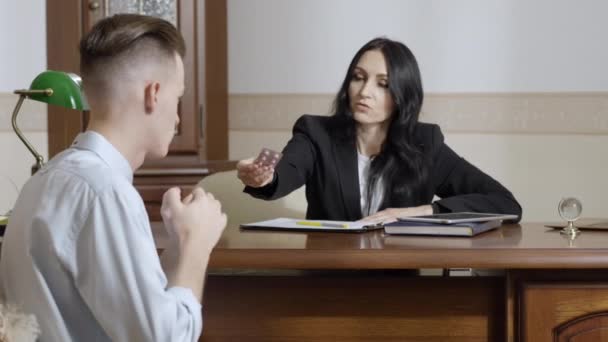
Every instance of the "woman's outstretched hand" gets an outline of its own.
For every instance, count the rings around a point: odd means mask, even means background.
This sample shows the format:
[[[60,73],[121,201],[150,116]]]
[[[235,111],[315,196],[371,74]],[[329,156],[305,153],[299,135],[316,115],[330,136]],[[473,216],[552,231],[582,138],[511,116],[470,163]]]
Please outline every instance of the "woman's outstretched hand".
[[[250,158],[242,160],[237,163],[237,175],[244,185],[256,188],[262,187],[272,182],[274,175],[274,168],[272,167],[262,165],[254,162],[254,158]]]

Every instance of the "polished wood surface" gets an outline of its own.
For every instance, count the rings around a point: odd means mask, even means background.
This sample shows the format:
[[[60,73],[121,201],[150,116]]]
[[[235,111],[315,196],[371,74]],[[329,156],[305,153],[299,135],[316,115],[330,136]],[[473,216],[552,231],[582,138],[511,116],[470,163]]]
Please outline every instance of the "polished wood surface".
[[[504,303],[502,299],[504,285],[500,278],[422,278],[411,276],[411,272],[405,274],[376,271],[356,271],[342,273],[334,271],[325,273],[304,272],[300,274],[267,276],[232,275],[228,276],[210,275],[205,289],[204,302],[204,330],[201,341],[246,341],[250,342],[285,341],[295,342],[375,341],[419,341],[498,342],[504,340]]]
[[[519,225],[506,225],[498,229],[470,238],[449,237],[397,236],[385,234],[382,230],[365,233],[348,233],[245,231],[234,225],[227,228],[211,257],[211,267],[230,268],[336,269],[393,269],[416,268],[449,268],[460,267],[514,269],[545,268],[568,268],[572,269],[599,268],[608,268],[608,232],[598,231],[585,231],[574,240],[567,239],[556,230],[546,227],[542,224],[531,223]],[[157,223],[153,225],[159,244],[163,244],[163,227]]]
[[[204,28],[198,30],[204,32],[204,49],[201,54],[204,62],[198,65],[204,65],[205,70],[199,70],[204,77],[203,81],[205,91],[204,96],[206,107],[200,109],[202,117],[200,119],[205,127],[201,152],[205,155],[207,160],[227,160],[229,155],[228,143],[229,139],[228,114],[228,43],[227,0],[204,0],[205,12]]]
[[[552,283],[542,282],[526,282],[522,290],[522,341],[562,341],[595,342],[608,340],[608,317],[606,312],[608,307],[608,284],[597,282]]]
[[[405,236],[388,236],[380,230],[361,234],[346,233],[247,231],[235,226],[229,226],[212,254],[204,304],[206,323],[202,341],[246,340],[251,341],[329,341],[337,339],[347,341],[555,341],[553,337],[573,341],[608,341],[603,332],[608,308],[608,231],[583,231],[574,241],[539,223],[527,223],[519,225],[507,225],[472,238]],[[453,268],[457,267],[484,269],[496,273],[492,276],[476,276],[464,278],[412,276],[407,270],[423,268]],[[166,242],[162,224],[156,223],[152,226],[160,249]],[[243,329],[229,329],[240,325]]]
[[[555,330],[555,342],[595,342],[608,340],[608,312],[602,312],[600,313],[593,313],[573,320]]]
[[[47,0],[46,9],[47,68],[51,70],[58,70],[80,74],[78,44],[83,34],[83,16],[86,12],[88,7],[84,1],[76,0],[52,1]],[[48,106],[47,124],[48,128],[48,152],[49,158],[71,145],[76,135],[84,129],[84,115],[80,112],[59,106]]]

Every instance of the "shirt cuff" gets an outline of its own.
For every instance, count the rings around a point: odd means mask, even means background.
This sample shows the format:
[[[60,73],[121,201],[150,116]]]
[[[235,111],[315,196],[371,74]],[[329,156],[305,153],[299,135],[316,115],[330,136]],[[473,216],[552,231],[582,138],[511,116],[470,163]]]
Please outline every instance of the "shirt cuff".
[[[277,170],[276,169],[273,175],[273,180],[268,184],[262,187],[257,188],[246,186],[243,191],[244,192],[256,198],[267,199],[271,198],[276,191],[278,180]]]
[[[202,306],[197,299],[191,289],[183,287],[175,286],[167,289],[167,292],[177,299],[186,306],[187,309],[191,312],[197,332],[197,336],[200,336],[202,329]]]
[[[442,206],[436,202],[432,203],[431,204],[433,210],[433,214],[446,213],[450,212],[450,210],[449,209]]]

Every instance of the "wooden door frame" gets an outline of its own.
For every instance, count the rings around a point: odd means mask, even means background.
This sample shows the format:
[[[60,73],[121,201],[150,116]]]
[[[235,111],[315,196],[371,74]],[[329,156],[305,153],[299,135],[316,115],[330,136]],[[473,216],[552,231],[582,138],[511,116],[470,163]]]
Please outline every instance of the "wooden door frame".
[[[204,61],[204,72],[204,79],[199,86],[199,103],[206,104],[200,110],[207,131],[201,138],[204,150],[201,154],[201,160],[226,160],[228,156],[228,107],[227,52],[227,0],[192,0],[196,3],[202,3],[204,7],[203,27],[198,26],[198,30],[204,29],[204,43],[200,55],[205,54],[199,61]],[[77,45],[84,33],[85,15],[89,5],[89,0],[71,0],[51,1],[47,0],[46,8],[47,46],[47,68],[51,70],[61,70],[79,74],[79,55]],[[70,145],[76,135],[85,129],[84,114],[53,106],[48,106],[48,152],[50,158]]]

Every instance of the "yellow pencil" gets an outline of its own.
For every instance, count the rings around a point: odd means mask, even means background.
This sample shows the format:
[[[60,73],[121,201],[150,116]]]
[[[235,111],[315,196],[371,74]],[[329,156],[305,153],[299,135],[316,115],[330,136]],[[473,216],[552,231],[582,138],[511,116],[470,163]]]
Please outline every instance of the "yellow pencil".
[[[301,225],[311,226],[322,227],[343,228],[348,228],[347,224],[329,222],[325,222],[307,221],[297,221],[296,224]]]

